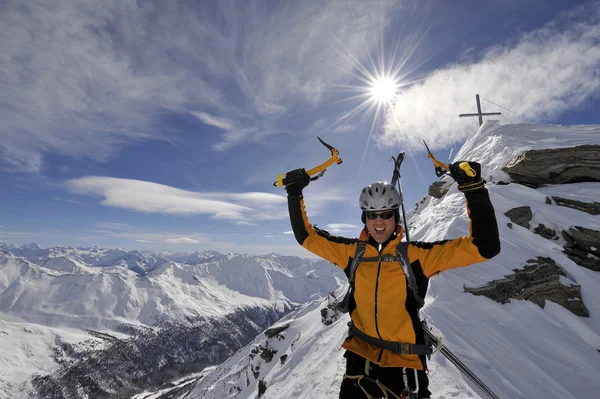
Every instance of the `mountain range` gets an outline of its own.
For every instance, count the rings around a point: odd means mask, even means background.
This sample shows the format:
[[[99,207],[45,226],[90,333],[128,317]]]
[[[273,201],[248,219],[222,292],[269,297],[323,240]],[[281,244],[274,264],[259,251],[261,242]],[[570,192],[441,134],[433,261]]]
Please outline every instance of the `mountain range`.
[[[222,254],[213,251],[185,253],[125,251],[121,249],[55,247],[46,249],[34,244],[18,246],[2,243],[0,259],[0,334],[4,335],[0,348],[7,355],[0,358],[4,366],[0,372],[0,397],[15,397],[15,392],[33,392],[33,396],[76,397],[87,390],[92,397],[133,394],[143,387],[159,386],[168,379],[152,377],[159,371],[170,378],[180,377],[183,372],[200,371],[223,360],[269,325],[301,304],[324,295],[338,287],[344,277],[341,271],[326,262],[273,254],[261,256]],[[99,358],[105,359],[97,377],[89,376]],[[140,380],[134,390],[128,381],[133,373]],[[131,358],[123,359],[119,355],[125,351]],[[71,391],[62,385],[73,383]],[[134,354],[145,357],[141,362]],[[56,375],[45,375],[53,369]]]

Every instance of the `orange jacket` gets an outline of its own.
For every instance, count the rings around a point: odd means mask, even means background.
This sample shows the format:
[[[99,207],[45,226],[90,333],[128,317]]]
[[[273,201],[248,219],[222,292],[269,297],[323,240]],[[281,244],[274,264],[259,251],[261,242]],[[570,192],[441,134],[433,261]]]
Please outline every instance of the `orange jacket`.
[[[351,320],[358,329],[371,336],[388,341],[422,344],[422,331],[418,316],[418,309],[412,293],[407,294],[407,283],[404,272],[397,262],[361,262],[356,270],[355,281],[354,302],[350,308]],[[451,240],[432,242],[409,242],[408,257],[421,293],[426,291],[429,278],[445,270],[466,266],[492,258],[500,252],[499,234],[494,211],[487,189],[466,194],[468,214],[470,218],[470,235]],[[292,227],[297,241],[307,250],[345,270],[350,265],[355,254],[358,239],[331,236],[325,231],[313,227],[307,218],[303,197],[288,197],[288,205]],[[417,355],[402,355],[370,345],[354,335],[345,340],[343,347],[383,367],[402,367],[424,369]],[[364,255],[365,259],[385,254],[396,255],[396,247],[403,237],[399,228],[400,233],[387,242],[379,254],[376,241],[369,240]],[[360,239],[369,238],[364,229]]]

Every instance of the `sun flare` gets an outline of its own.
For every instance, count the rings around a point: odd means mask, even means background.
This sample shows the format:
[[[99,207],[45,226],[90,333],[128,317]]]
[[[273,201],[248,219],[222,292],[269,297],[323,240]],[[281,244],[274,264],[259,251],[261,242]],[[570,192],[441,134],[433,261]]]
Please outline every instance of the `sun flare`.
[[[391,102],[396,95],[398,88],[398,84],[395,80],[388,76],[384,76],[375,79],[371,82],[370,93],[372,100],[380,104],[387,104]]]
[[[348,93],[331,104],[355,103],[353,107],[344,112],[334,121],[328,129],[334,130],[343,123],[348,123],[362,112],[363,116],[362,121],[372,118],[367,134],[366,143],[358,169],[361,170],[374,134],[379,127],[386,129],[392,124],[386,124],[389,117],[395,118],[396,99],[402,92],[404,88],[421,81],[421,78],[411,78],[421,64],[410,61],[428,32],[424,32],[421,36],[414,36],[409,42],[399,41],[387,55],[384,51],[383,40],[383,32],[380,39],[378,48],[364,54],[353,54],[340,43],[339,50],[346,62],[347,66],[341,69],[351,78],[343,84],[335,84],[331,86],[337,91]]]

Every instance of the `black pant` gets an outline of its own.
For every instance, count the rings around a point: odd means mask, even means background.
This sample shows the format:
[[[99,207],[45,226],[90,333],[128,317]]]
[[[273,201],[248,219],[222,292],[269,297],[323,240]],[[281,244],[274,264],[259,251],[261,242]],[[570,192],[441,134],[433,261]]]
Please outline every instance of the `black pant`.
[[[388,389],[400,397],[405,388],[403,376],[403,368],[399,367],[381,367],[376,364],[370,362],[368,379],[363,377],[360,381],[360,387],[357,379],[349,378],[344,378],[341,385],[339,399],[358,399],[367,398],[361,386],[372,396],[377,398],[386,397],[381,388],[373,380],[378,380]],[[365,375],[365,367],[366,359],[350,351],[346,351],[344,355],[346,358],[346,375],[353,376]],[[417,375],[419,382],[419,387],[418,398],[427,398],[431,396],[431,392],[428,389],[429,381],[426,372],[421,370],[417,370]],[[414,369],[407,369],[407,375],[410,386],[414,387]],[[425,370],[426,368],[426,360],[425,356],[420,356]],[[393,398],[392,394],[387,396]]]

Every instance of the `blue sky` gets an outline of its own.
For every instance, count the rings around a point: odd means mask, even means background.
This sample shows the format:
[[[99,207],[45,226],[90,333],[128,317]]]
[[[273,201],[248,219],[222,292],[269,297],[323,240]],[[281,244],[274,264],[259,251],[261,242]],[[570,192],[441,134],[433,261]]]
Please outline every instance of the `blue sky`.
[[[408,155],[402,169],[404,198],[409,210],[437,177],[421,143],[424,138],[441,161],[479,127],[476,119],[457,118],[459,113],[476,112],[475,94],[480,93],[484,112],[502,112],[501,123],[600,124],[600,2],[539,0],[507,1],[271,1],[105,1],[98,3],[59,0],[28,2],[9,0],[0,15],[0,186],[0,240],[17,244],[36,242],[42,245],[100,246],[181,251],[213,249],[222,252],[308,255],[291,236],[284,190],[271,186],[278,174],[300,167],[310,168],[328,159],[329,151],[318,142],[317,135],[339,149],[343,164],[332,166],[323,177],[306,188],[307,209],[312,222],[339,235],[355,236],[361,229],[357,200],[361,188],[374,181],[391,179],[390,156],[403,151]],[[375,104],[370,93],[370,80],[381,75],[394,77],[398,89],[391,103]]]

